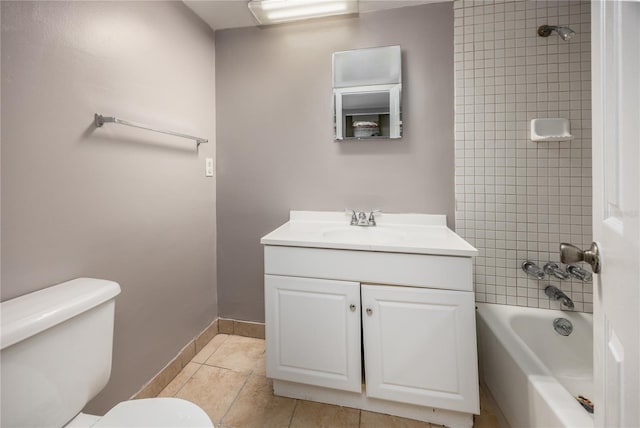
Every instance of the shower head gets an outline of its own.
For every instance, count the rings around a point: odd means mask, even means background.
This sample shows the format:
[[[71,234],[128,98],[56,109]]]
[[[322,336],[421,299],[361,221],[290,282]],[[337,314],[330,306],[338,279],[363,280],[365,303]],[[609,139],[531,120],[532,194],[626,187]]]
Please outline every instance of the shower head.
[[[568,27],[552,26],[547,25],[543,25],[538,28],[538,35],[542,37],[549,37],[554,30],[565,42],[569,40],[576,34],[573,30]]]

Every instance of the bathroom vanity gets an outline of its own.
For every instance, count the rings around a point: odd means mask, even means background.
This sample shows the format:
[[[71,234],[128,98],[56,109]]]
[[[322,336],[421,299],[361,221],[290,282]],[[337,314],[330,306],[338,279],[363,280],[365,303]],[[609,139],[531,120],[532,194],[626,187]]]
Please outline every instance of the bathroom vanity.
[[[479,402],[474,299],[472,285],[472,258],[478,251],[446,227],[446,215],[382,214],[376,216],[377,225],[370,227],[349,226],[350,215],[344,213],[291,211],[289,222],[260,239],[264,243],[267,367],[267,376],[273,379],[275,395],[323,402],[421,420],[453,427],[472,427],[474,413],[479,414]]]

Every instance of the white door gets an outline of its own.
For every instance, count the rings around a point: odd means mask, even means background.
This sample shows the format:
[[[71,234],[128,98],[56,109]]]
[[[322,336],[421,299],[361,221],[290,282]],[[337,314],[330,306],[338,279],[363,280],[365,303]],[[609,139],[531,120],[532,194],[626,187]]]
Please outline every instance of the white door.
[[[474,297],[472,292],[440,290],[392,286],[362,285],[363,329],[365,360],[366,394],[371,397],[470,413],[479,413],[478,381]]]
[[[640,249],[639,196],[640,192],[640,2],[594,1],[592,5],[593,145],[593,204],[594,238],[600,246],[602,268],[594,284],[594,355],[596,391],[595,409],[596,427],[640,427]]]
[[[267,364],[267,377],[348,391],[361,392],[361,341],[360,284],[356,282],[326,280],[269,275],[265,275],[265,284]]]

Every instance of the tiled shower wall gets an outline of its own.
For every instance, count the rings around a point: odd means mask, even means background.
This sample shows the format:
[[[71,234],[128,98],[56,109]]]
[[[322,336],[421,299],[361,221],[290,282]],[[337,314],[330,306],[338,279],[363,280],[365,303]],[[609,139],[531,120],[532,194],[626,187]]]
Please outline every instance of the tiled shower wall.
[[[572,298],[578,311],[592,312],[592,284],[574,280],[535,280],[526,276],[520,268],[522,261],[531,260],[542,265],[548,261],[559,261],[559,242],[569,242],[586,249],[592,240],[591,192],[591,133],[590,4],[585,1],[478,1],[456,0],[454,4],[455,28],[455,51],[456,231],[481,251],[475,262],[474,276],[476,301],[545,308],[559,308],[558,303],[549,301],[542,289],[550,283],[559,287]],[[571,131],[575,138],[571,141],[534,143],[529,138],[531,118],[561,117],[570,119]],[[537,28],[542,24],[570,26],[577,34],[566,42],[554,34],[547,38],[537,36]]]

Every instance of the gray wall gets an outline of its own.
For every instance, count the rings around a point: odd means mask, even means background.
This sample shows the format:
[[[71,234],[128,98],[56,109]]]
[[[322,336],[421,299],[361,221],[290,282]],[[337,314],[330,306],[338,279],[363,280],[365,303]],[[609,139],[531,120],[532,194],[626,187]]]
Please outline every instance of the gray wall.
[[[214,155],[214,41],[212,31],[180,2],[2,2],[2,296],[5,300],[76,277],[87,276],[119,281],[123,293],[117,298],[113,368],[110,384],[87,409],[100,414],[117,401],[126,399],[170,360],[184,345],[217,316],[215,253],[215,179],[204,177],[204,157]],[[191,142],[116,125],[95,129],[92,123],[94,112],[117,115],[211,138],[212,143],[201,146],[199,154]]]
[[[216,89],[218,160],[218,287],[220,316],[255,321],[264,321],[263,263],[259,237],[287,221],[289,209],[316,210],[341,210],[347,207],[363,209],[378,208],[388,212],[413,212],[447,214],[451,226],[454,212],[453,71],[453,8],[451,2],[364,14],[360,17],[272,27],[264,29],[250,28],[216,31]],[[403,103],[404,139],[397,141],[334,143],[331,100],[331,55],[335,50],[401,44],[403,55]]]

